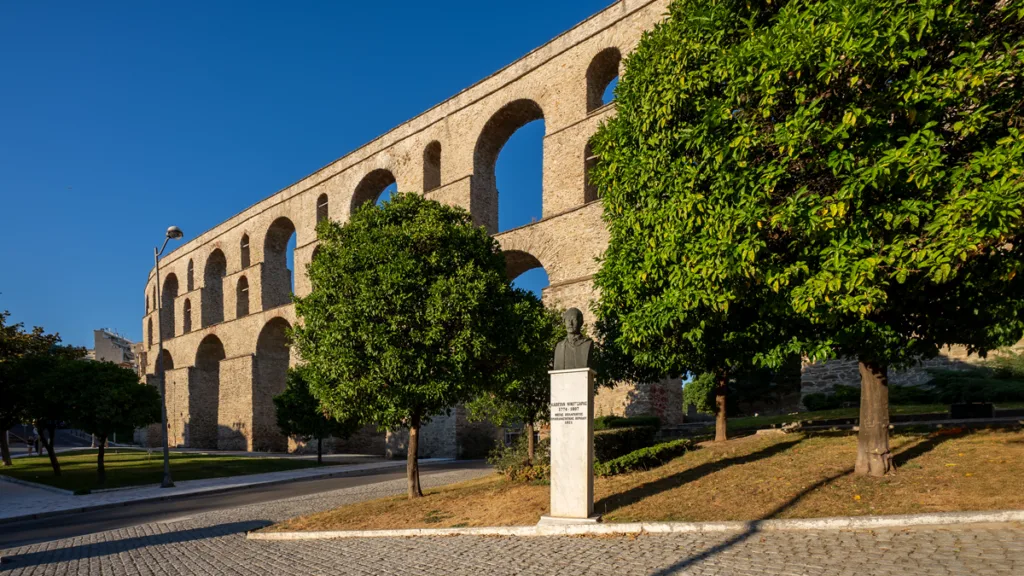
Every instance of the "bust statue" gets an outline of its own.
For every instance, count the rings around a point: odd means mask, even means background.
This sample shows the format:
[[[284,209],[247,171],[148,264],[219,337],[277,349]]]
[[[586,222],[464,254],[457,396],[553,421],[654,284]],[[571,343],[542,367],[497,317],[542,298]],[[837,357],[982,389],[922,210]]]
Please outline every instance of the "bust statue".
[[[553,370],[565,370],[585,368],[590,368],[590,357],[593,341],[581,335],[581,330],[583,322],[583,314],[578,308],[570,308],[563,313],[563,319],[568,333],[566,338],[556,344]]]

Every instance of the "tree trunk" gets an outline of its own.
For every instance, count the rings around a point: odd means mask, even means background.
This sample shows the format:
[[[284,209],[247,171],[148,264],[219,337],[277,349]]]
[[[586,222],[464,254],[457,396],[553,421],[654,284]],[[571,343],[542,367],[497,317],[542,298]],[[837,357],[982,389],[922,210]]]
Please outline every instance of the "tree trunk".
[[[411,420],[409,432],[409,438],[407,452],[407,466],[408,496],[410,499],[422,497],[422,493],[420,483],[418,465],[418,449],[420,421],[419,415],[414,415]]]
[[[0,433],[0,457],[2,457],[2,466],[11,466],[13,465],[11,457],[7,431],[3,429]]]
[[[892,456],[889,449],[889,409],[887,367],[863,358],[858,360],[861,379],[861,398],[858,440],[858,451],[855,468],[855,473],[859,475],[882,476],[892,470]]]
[[[46,449],[55,476],[61,476],[60,466],[56,456],[54,446],[55,442],[55,438],[56,425],[50,426],[43,426],[41,422],[36,422],[37,433]]]
[[[322,436],[317,436],[317,459],[318,465],[322,465]]]
[[[727,373],[723,372],[717,376],[717,385],[715,391],[716,419],[715,434],[715,442],[723,442],[727,440],[727,421],[726,398],[728,387],[728,377]]]
[[[99,441],[97,456],[97,486],[102,487],[105,485],[106,477],[104,462],[106,439],[105,434],[98,437]]]
[[[534,424],[530,422],[525,425],[525,432],[527,436],[527,448],[528,464],[533,467],[535,453],[534,430]]]

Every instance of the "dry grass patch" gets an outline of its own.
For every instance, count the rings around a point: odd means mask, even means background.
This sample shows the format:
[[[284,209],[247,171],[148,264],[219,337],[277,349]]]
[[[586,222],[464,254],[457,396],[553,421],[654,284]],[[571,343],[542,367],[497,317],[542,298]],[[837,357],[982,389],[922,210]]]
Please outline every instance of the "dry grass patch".
[[[881,479],[852,476],[856,449],[855,435],[798,434],[736,439],[720,445],[707,444],[654,470],[595,480],[595,510],[611,522],[742,520],[1004,509],[1024,509],[1024,492],[1018,488],[1024,475],[1024,432],[1018,430],[946,431],[930,434],[900,434],[891,439],[899,471]],[[532,525],[548,510],[548,486],[512,484],[497,475],[429,491],[424,498],[409,502],[404,496],[370,501],[296,519],[274,526],[271,530],[333,530]]]

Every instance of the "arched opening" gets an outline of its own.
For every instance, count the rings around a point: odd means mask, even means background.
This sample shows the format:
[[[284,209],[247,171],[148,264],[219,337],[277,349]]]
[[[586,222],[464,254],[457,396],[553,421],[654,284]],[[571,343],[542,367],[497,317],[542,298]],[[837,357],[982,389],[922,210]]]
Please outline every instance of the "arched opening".
[[[586,79],[587,83],[587,111],[591,112],[598,109],[614,100],[614,89],[618,82],[621,54],[618,48],[613,47],[604,50],[597,54],[588,67]]]
[[[599,198],[599,191],[592,179],[591,172],[597,164],[598,157],[593,151],[592,142],[588,142],[584,150],[584,202],[590,202]]]
[[[150,311],[150,300],[148,291],[147,289],[145,296],[145,307],[146,313],[147,315]]]
[[[236,318],[241,318],[248,315],[250,310],[249,295],[249,284],[245,276],[241,276],[237,282],[236,291]]]
[[[267,232],[264,244],[264,257],[262,271],[262,310],[267,310],[290,303],[293,290],[293,274],[289,266],[293,261],[295,228],[291,220],[286,217],[280,217],[272,223]]]
[[[382,200],[390,199],[390,194],[385,194],[385,192],[397,188],[396,184],[396,180],[392,172],[386,169],[375,169],[364,177],[354,191],[350,208],[351,212],[355,212],[359,207],[366,203],[378,203]]]
[[[194,263],[192,259],[189,259],[187,266],[187,277],[186,281],[187,291],[190,292],[194,290]]]
[[[192,331],[192,308],[191,304],[190,299],[186,299],[183,304],[183,332],[188,333]]]
[[[204,284],[202,290],[201,326],[205,327],[222,322],[224,318],[223,293],[223,279],[226,275],[227,268],[226,257],[220,249],[215,249],[208,258],[204,270]]]
[[[534,256],[526,252],[518,250],[503,251],[505,257],[507,278],[512,282],[513,286],[532,292],[540,299],[543,295],[543,290],[549,286],[548,276],[540,261]]]
[[[240,243],[240,265],[241,269],[247,268],[251,265],[250,250],[250,240],[248,234],[244,234]]]
[[[150,347],[153,345],[154,336],[153,327],[153,318],[149,317],[148,321],[147,330],[147,346]]]
[[[253,449],[257,451],[270,450],[278,451],[286,448],[286,439],[276,425],[276,413],[272,398],[284,391],[287,372],[290,362],[290,347],[287,334],[291,326],[285,319],[279,317],[271,320],[264,326],[259,335],[256,348],[256,365],[257,375],[253,393]]]
[[[189,414],[188,437],[189,447],[213,449],[217,448],[220,383],[220,364],[226,357],[223,343],[213,334],[204,337],[197,351],[194,371],[189,381]]]
[[[322,194],[317,198],[316,205],[316,223],[318,224],[329,217],[329,202],[327,194]]]
[[[175,274],[171,273],[165,278],[161,296],[160,330],[162,338],[166,340],[175,337],[175,300],[178,295],[179,285]]]
[[[166,372],[174,369],[174,364],[173,359],[170,353],[167,349],[164,349],[158,358],[159,358],[162,364],[162,369]]]
[[[543,111],[537,103],[526,99],[510,102],[493,115],[485,126],[477,142],[474,153],[473,200],[472,212],[475,220],[493,232],[508,230],[540,219],[543,213],[542,171],[543,163],[543,139],[545,131]]]
[[[425,147],[423,158],[423,184],[424,192],[428,192],[440,187],[442,182],[441,177],[441,154],[442,150],[440,142],[434,141]]]

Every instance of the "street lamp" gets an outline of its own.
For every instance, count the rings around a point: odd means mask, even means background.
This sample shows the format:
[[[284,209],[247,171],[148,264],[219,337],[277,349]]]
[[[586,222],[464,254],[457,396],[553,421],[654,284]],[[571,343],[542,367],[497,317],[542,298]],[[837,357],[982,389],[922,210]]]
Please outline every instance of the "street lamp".
[[[158,344],[156,363],[156,374],[159,382],[161,403],[162,442],[163,454],[163,476],[161,488],[169,488],[174,486],[171,475],[169,461],[169,451],[165,377],[163,362],[163,350],[162,333],[164,328],[161,324],[157,334]],[[156,287],[156,310],[158,321],[162,321],[162,308],[159,266],[159,259],[171,239],[177,240],[183,237],[182,230],[174,225],[167,229],[163,244],[159,249],[154,248],[155,275]]]

